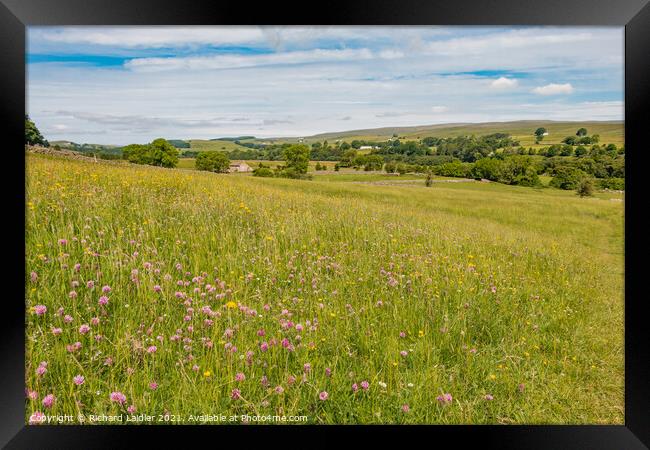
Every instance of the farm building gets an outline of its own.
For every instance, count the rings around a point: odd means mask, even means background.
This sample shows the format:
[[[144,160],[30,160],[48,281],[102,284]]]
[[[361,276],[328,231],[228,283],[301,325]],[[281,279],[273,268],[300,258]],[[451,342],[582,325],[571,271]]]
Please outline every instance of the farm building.
[[[253,170],[252,169],[249,165],[244,162],[238,162],[236,163],[231,163],[229,167],[229,172],[250,172]]]

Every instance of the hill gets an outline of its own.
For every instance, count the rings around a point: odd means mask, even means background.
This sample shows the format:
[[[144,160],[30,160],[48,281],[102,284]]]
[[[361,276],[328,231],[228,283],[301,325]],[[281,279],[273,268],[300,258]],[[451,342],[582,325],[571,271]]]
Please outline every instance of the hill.
[[[589,135],[599,134],[601,138],[600,143],[612,143],[623,146],[624,140],[624,121],[567,121],[525,120],[523,121],[474,123],[456,123],[402,127],[390,127],[354,130],[318,134],[302,138],[280,138],[258,139],[258,142],[298,142],[302,139],[306,143],[326,140],[330,142],[341,140],[349,142],[353,140],[380,141],[389,139],[396,134],[400,139],[409,140],[414,140],[429,136],[444,137],[451,137],[465,135],[483,135],[501,132],[510,134],[525,146],[535,146],[533,132],[539,127],[545,127],[549,132],[540,145],[560,143],[565,137],[575,135],[576,130],[582,127],[587,128]]]

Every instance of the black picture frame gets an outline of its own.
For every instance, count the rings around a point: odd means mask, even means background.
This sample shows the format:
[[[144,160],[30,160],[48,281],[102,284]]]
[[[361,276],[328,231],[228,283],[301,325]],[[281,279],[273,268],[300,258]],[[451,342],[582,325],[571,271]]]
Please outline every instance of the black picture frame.
[[[650,374],[649,329],[644,311],[645,301],[643,278],[647,220],[643,216],[643,152],[647,153],[646,124],[650,115],[650,5],[647,0],[552,0],[543,2],[531,0],[459,0],[449,1],[379,0],[372,2],[329,1],[320,4],[280,5],[272,1],[255,5],[244,2],[221,1],[123,0],[0,0],[0,108],[2,115],[5,173],[4,192],[13,211],[4,218],[13,234],[5,240],[7,269],[5,283],[14,287],[5,294],[1,346],[0,444],[10,448],[118,448],[135,446],[135,438],[155,439],[169,444],[188,433],[199,433],[215,445],[216,439],[233,438],[246,447],[251,437],[269,438],[279,432],[296,445],[330,439],[332,430],[345,435],[367,430],[357,426],[231,427],[141,427],[25,426],[24,421],[24,341],[25,335],[24,300],[25,250],[23,239],[25,198],[25,161],[22,153],[25,103],[25,29],[33,25],[243,25],[260,24],[293,25],[520,25],[625,26],[625,144],[626,148],[625,245],[625,426],[421,426],[409,427],[375,426],[365,435],[377,439],[387,438],[388,434],[418,431],[425,442],[436,446],[448,444],[461,445],[471,440],[479,445],[503,448],[524,448],[635,449],[650,446]],[[417,445],[413,437],[406,445]]]

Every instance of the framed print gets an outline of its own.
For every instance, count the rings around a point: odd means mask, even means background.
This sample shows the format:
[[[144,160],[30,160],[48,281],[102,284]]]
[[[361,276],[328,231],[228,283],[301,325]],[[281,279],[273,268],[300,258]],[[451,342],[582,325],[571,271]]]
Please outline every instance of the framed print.
[[[642,280],[644,119],[647,115],[650,7],[644,2],[497,2],[330,4],[320,13],[229,3],[30,1],[2,0],[2,100],[11,178],[6,190],[16,211],[9,221],[26,240],[10,239],[12,263],[4,326],[3,443],[9,448],[124,447],[141,435],[167,440],[191,433],[240,439],[281,434],[366,432],[379,437],[416,430],[437,442],[464,443],[473,438],[504,448],[644,448],[648,443],[648,357]]]

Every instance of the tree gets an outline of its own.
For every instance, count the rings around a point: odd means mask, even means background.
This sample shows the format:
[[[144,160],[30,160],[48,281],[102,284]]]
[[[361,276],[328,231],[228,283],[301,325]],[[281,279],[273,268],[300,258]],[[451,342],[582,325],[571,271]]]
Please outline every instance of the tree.
[[[171,168],[176,166],[178,162],[178,150],[165,139],[160,138],[147,145],[131,144],[123,148],[123,157],[131,163],[157,166]]]
[[[543,127],[540,127],[535,130],[534,134],[536,137],[536,143],[538,143],[543,140],[545,132],[546,133],[547,133],[547,129]]]
[[[569,137],[564,138],[562,142],[568,145],[572,145],[572,146],[577,144],[577,142],[576,138],[572,136],[567,136]]]
[[[561,189],[568,190],[577,189],[579,184],[586,176],[585,172],[574,167],[568,166],[561,166],[556,169],[556,173],[549,185]]]
[[[580,145],[575,150],[575,155],[576,157],[580,157],[584,156],[588,154],[588,150],[584,146]]]
[[[384,161],[382,157],[377,155],[369,155],[364,158],[363,162],[363,166],[365,171],[381,170],[383,166]]]
[[[292,145],[285,149],[284,154],[287,169],[291,169],[299,174],[306,174],[308,169],[310,154],[310,150],[308,146],[301,144]]]
[[[585,128],[579,128],[576,133],[576,136],[582,137],[587,135],[587,129]]]
[[[581,197],[593,196],[594,188],[592,181],[588,178],[583,178],[579,183],[577,189],[577,194]]]
[[[43,137],[33,121],[29,119],[28,115],[25,115],[25,145],[38,145],[46,147],[49,147],[49,142]]]
[[[226,173],[229,169],[230,161],[226,153],[218,151],[210,151],[206,152],[200,152],[195,161],[195,165],[196,169],[201,170],[220,173]]]
[[[163,138],[159,138],[150,143],[150,149],[152,156],[153,165],[169,168],[172,168],[176,166],[178,162],[178,150],[171,144]]]

